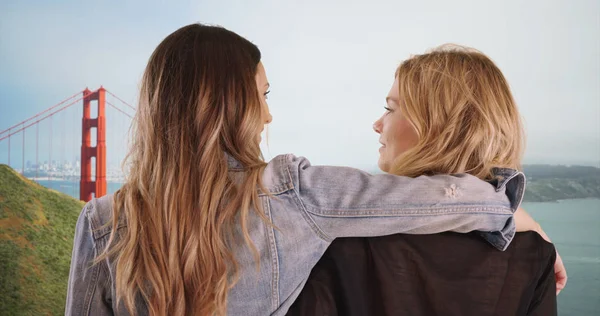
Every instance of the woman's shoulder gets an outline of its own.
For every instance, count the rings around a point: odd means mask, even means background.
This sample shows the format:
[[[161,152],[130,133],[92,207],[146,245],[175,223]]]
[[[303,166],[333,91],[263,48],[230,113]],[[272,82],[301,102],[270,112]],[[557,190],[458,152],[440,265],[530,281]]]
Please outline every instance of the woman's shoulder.
[[[305,160],[307,159],[303,157],[299,157],[293,154],[289,153],[285,154],[281,154],[276,156],[270,160],[267,164],[267,169],[272,168],[283,168],[288,167],[295,164],[296,163],[300,160]]]
[[[109,235],[113,228],[113,197],[112,193],[99,198],[94,198],[87,203],[84,207],[81,214],[79,223],[82,223],[81,219],[85,218],[85,222],[89,225],[89,229],[94,239],[97,240]],[[121,228],[126,226],[125,215],[121,212],[118,220],[117,229]]]
[[[263,172],[262,180],[265,187],[272,194],[278,194],[293,189],[295,176],[298,172],[299,166],[303,164],[309,164],[308,160],[303,157],[298,157],[292,154],[283,154],[276,156],[268,162]]]
[[[289,154],[281,154],[275,157],[267,163],[267,165],[264,172],[268,172],[283,178],[292,178],[296,174],[302,171],[311,166],[310,161],[306,157],[293,155],[295,154],[287,153]],[[325,165],[320,167],[326,167]]]
[[[351,175],[358,172],[365,173],[356,169],[347,167],[325,166],[317,166],[313,167],[310,162],[306,157],[296,155],[290,153],[279,155],[270,160],[264,170],[263,175],[263,185],[273,194],[284,192],[293,189],[300,184],[300,178],[306,178],[311,179],[317,182],[321,179],[330,177],[333,173],[337,176]]]

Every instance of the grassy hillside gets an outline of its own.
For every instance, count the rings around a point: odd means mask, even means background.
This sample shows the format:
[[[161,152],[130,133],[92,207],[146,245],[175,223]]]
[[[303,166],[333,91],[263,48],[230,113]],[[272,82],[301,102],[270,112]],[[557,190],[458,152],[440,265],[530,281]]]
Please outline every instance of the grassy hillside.
[[[527,177],[527,188],[525,194],[525,201],[530,202],[538,202],[555,201],[565,199],[588,198],[600,198],[600,168],[585,166],[544,165],[543,165],[524,165],[524,171]]]
[[[29,180],[24,178],[6,165],[0,165],[0,315],[63,315],[75,223],[82,208],[83,203],[64,194],[47,189]]]

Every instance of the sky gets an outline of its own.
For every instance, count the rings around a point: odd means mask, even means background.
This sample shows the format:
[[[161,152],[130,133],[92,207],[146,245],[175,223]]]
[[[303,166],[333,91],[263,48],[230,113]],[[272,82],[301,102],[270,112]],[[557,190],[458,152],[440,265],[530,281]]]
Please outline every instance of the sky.
[[[314,164],[342,165],[375,170],[378,156],[378,135],[372,131],[372,124],[382,113],[386,95],[393,82],[394,70],[405,59],[445,43],[454,43],[476,48],[494,60],[506,76],[525,122],[527,141],[525,163],[580,164],[600,166],[600,2],[596,0],[568,1],[409,1],[222,1],[41,1],[0,1],[0,131],[36,114],[85,88],[96,89],[102,85],[128,103],[135,105],[141,76],[151,53],[164,37],[184,25],[199,22],[224,26],[254,42],[261,50],[271,88],[269,103],[274,120],[268,129],[268,143],[262,144],[266,159],[285,152],[307,157]],[[39,124],[41,156],[76,157],[80,147],[81,105],[75,107]],[[117,163],[124,157],[129,119],[110,108],[107,112],[109,163]],[[35,129],[28,129],[25,136],[26,146],[22,151],[22,134],[11,137],[11,165],[20,168],[23,152],[26,160],[35,160]],[[0,141],[0,163],[7,163],[8,142]],[[116,105],[120,102],[108,97]]]

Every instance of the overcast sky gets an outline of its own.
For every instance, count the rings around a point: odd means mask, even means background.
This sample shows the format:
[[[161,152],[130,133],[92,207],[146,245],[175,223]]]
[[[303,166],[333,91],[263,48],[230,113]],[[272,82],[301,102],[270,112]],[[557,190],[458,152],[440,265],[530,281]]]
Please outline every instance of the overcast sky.
[[[309,158],[315,164],[332,164],[353,166],[371,170],[376,169],[378,138],[370,126],[382,114],[386,95],[393,82],[394,69],[403,59],[448,42],[475,47],[491,57],[507,77],[526,124],[527,136],[526,163],[567,163],[600,165],[600,1],[505,1],[489,4],[481,1],[252,1],[51,1],[1,1],[0,6],[0,131],[88,87],[93,90],[102,85],[129,103],[135,104],[139,81],[150,54],[163,38],[183,25],[199,22],[221,25],[242,35],[259,46],[272,88],[269,103],[274,119],[269,129],[269,146],[264,148],[266,158],[289,152]],[[53,124],[53,155],[73,156],[79,151],[81,106],[40,125],[41,139],[40,152],[48,152],[49,124]],[[130,120],[110,108],[107,119],[110,162],[123,157],[123,140]],[[11,163],[19,169],[22,153],[20,136],[12,139]],[[27,130],[26,160],[35,160],[35,130]],[[7,141],[0,143],[0,164],[7,161]]]

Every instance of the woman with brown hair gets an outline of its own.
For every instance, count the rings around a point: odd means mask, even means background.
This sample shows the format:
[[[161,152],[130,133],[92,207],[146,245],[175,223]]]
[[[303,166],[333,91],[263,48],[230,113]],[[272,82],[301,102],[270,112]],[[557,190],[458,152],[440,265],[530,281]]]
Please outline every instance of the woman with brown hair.
[[[127,158],[129,173],[125,184],[116,194],[92,200],[84,208],[77,224],[67,299],[66,315],[212,315],[216,314],[279,315],[285,313],[302,288],[311,269],[335,237],[376,236],[397,233],[423,233],[484,231],[487,240],[500,249],[506,248],[515,231],[513,214],[518,203],[507,196],[504,187],[498,189],[471,175],[442,175],[414,178],[389,175],[373,175],[351,168],[312,165],[304,158],[281,154],[267,163],[262,158],[259,145],[261,130],[272,120],[266,101],[269,86],[258,48],[244,38],[223,28],[194,24],[180,29],[165,38],[151,56],[143,76],[138,108],[133,127],[133,142]],[[524,176],[512,169],[506,182],[512,190],[524,190]],[[448,196],[445,192],[450,188],[460,189],[462,196]]]

